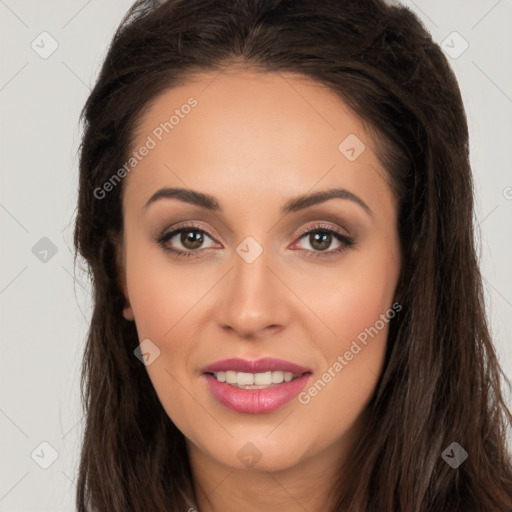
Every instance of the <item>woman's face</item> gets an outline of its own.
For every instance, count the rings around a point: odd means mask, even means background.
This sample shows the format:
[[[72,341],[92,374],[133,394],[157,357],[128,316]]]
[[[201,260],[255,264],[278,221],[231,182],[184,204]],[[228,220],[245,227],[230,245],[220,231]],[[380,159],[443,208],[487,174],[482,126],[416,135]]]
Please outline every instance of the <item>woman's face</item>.
[[[148,374],[166,413],[185,436],[191,459],[215,466],[276,471],[339,456],[360,433],[362,414],[373,392],[382,369],[394,295],[400,269],[397,206],[373,142],[360,120],[328,89],[294,75],[228,72],[200,74],[186,85],[169,90],[152,102],[137,130],[131,170],[124,179],[124,224],[122,285],[127,298],[126,319],[135,320]],[[292,370],[282,362],[255,367],[221,363],[217,377],[203,373],[207,365],[235,357],[251,362],[270,357],[300,366]],[[262,389],[242,389],[236,386],[255,379]],[[340,189],[325,200],[316,194]],[[158,191],[177,188],[185,190],[176,195]],[[164,235],[189,225],[187,232]]]

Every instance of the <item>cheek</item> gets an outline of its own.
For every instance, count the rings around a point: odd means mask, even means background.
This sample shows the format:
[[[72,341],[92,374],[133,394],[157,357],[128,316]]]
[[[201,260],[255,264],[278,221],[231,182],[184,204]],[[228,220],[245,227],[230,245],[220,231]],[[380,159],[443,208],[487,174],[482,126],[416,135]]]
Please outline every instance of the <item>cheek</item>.
[[[377,329],[382,330],[381,315],[385,315],[392,305],[393,283],[388,282],[388,279],[368,279],[368,274],[359,278],[344,281],[336,291],[322,299],[326,305],[327,321],[335,337],[343,347],[350,340],[364,337],[359,335],[377,324]]]
[[[308,281],[310,304],[315,304],[315,309],[330,331],[330,337],[324,327],[323,334],[318,339],[323,341],[322,352],[331,356],[335,352],[347,350],[353,340],[358,339],[363,340],[369,328],[377,339],[374,327],[379,331],[378,339],[386,339],[388,322],[382,322],[382,316],[389,312],[393,302],[399,271],[399,261],[385,244],[364,251],[355,252],[342,265],[316,281],[317,287],[311,287],[312,283]],[[304,288],[302,293],[308,293]]]
[[[137,328],[140,337],[164,340],[172,336],[175,326],[181,329],[188,322],[181,320],[193,306],[208,289],[206,285],[200,286],[193,280],[194,272],[184,271],[184,267],[177,265],[172,265],[163,250],[150,247],[145,241],[135,242],[131,247],[127,243],[126,269],[127,283],[130,301],[136,320]]]
[[[324,372],[328,372],[323,380],[336,383],[332,386],[340,389],[345,399],[345,405],[349,402],[361,402],[369,395],[376,382],[384,360],[389,324],[391,306],[387,291],[383,285],[380,290],[374,282],[368,286],[355,283],[345,283],[345,289],[334,295],[329,303],[330,315],[325,317],[325,321],[334,333],[317,338],[317,348],[323,354]]]
[[[322,366],[310,383],[299,396],[299,402],[304,406],[303,413],[306,417],[314,417],[326,434],[321,443],[334,442],[337,437],[350,431],[370,400],[378,381],[384,361],[390,320],[395,314],[392,305],[394,286],[394,276],[391,272],[381,273],[376,269],[363,274],[353,274],[351,278],[340,280],[336,290],[332,290],[316,303],[325,305],[323,320],[335,334],[326,334],[325,330],[319,331],[315,342],[316,348],[321,354]]]
[[[323,399],[336,401],[343,395],[343,403],[361,407],[370,396],[377,382],[384,360],[390,321],[395,315],[393,300],[399,272],[400,261],[387,245],[382,244],[370,250],[356,254],[339,274],[339,278],[324,282],[331,283],[323,288],[323,293],[318,292],[311,298],[317,306],[323,321],[330,329],[330,335],[325,329],[317,331],[316,345],[322,356],[325,374],[321,380],[328,382],[332,392],[323,393]]]
[[[179,429],[186,432],[193,432],[195,424],[202,424],[204,411],[199,407],[194,407],[197,402],[191,399],[187,384],[190,356],[193,351],[194,327],[190,321],[200,300],[212,284],[199,285],[193,281],[194,271],[185,272],[183,267],[171,264],[164,253],[148,247],[142,241],[133,243],[131,247],[127,244],[126,271],[130,302],[135,318],[139,341],[150,339],[159,349],[159,356],[145,368],[160,401],[169,416]]]

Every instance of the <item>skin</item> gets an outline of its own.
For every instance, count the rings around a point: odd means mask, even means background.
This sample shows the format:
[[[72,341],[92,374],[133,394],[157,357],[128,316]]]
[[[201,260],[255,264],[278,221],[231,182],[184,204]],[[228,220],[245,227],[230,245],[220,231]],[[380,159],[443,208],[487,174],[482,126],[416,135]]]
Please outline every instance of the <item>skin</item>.
[[[126,297],[125,319],[135,321],[140,341],[150,339],[161,353],[146,369],[166,413],[185,436],[200,512],[246,510],[249,503],[252,511],[312,511],[327,508],[326,494],[355,439],[364,433],[365,407],[373,393],[384,362],[388,323],[305,405],[294,399],[274,412],[256,415],[244,414],[227,409],[210,394],[200,370],[206,365],[229,357],[256,359],[267,356],[285,359],[314,370],[305,391],[350,348],[352,342],[392,307],[401,264],[397,228],[397,205],[385,171],[375,153],[375,143],[359,118],[330,90],[301,76],[227,68],[221,73],[199,73],[186,84],[166,91],[152,102],[138,126],[133,148],[142,146],[154,129],[192,96],[199,103],[123,180],[124,234],[119,246],[120,283]],[[357,195],[372,210],[372,215],[354,201],[336,198],[282,217],[279,210],[292,197],[340,186]],[[164,198],[142,208],[154,192],[163,187],[187,187],[216,197],[223,211],[215,212],[174,199]],[[154,239],[184,222],[198,224],[205,232],[202,244],[182,244],[179,234],[166,244],[182,251],[196,252],[196,256],[177,258],[166,252]],[[335,238],[315,243],[314,234],[299,237],[301,230],[318,227],[321,223],[353,238],[356,244],[337,254],[336,249],[344,245]],[[350,134],[355,134],[367,148],[352,162],[337,147]],[[235,250],[250,235],[264,250],[250,265]],[[240,460],[237,453],[250,441],[262,456],[252,468]]]

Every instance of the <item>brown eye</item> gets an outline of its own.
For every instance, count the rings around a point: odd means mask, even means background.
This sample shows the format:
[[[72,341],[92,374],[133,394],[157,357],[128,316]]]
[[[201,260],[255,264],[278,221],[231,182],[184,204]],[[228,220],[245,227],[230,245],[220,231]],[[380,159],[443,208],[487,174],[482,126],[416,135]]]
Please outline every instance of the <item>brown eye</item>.
[[[198,230],[192,229],[181,230],[180,243],[187,249],[194,250],[200,248],[204,241],[203,236],[203,232]]]
[[[342,234],[330,226],[325,226],[321,225],[313,228],[301,233],[299,237],[299,241],[306,240],[310,247],[300,251],[305,251],[309,257],[315,258],[328,257],[333,257],[355,245],[355,241],[351,238]],[[338,246],[328,251],[334,241],[338,241]]]
[[[333,236],[329,233],[320,232],[316,232],[309,235],[310,244],[315,250],[323,251],[329,248],[331,244]]]
[[[176,256],[194,256],[199,249],[207,249],[213,247],[213,243],[209,246],[203,247],[207,237],[211,240],[213,239],[205,231],[196,226],[191,225],[189,226],[185,226],[162,235],[156,240],[161,247],[166,251]]]

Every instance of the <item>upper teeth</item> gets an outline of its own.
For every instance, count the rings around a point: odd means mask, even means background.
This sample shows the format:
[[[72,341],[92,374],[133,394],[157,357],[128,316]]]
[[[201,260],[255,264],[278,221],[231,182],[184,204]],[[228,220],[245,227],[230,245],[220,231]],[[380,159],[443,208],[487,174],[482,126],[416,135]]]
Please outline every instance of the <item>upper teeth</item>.
[[[241,386],[249,386],[253,385],[260,386],[269,386],[272,384],[279,384],[283,382],[288,382],[292,380],[293,376],[292,372],[274,371],[270,371],[262,373],[250,373],[230,371],[220,371],[218,372],[214,372],[214,376],[218,381]]]

